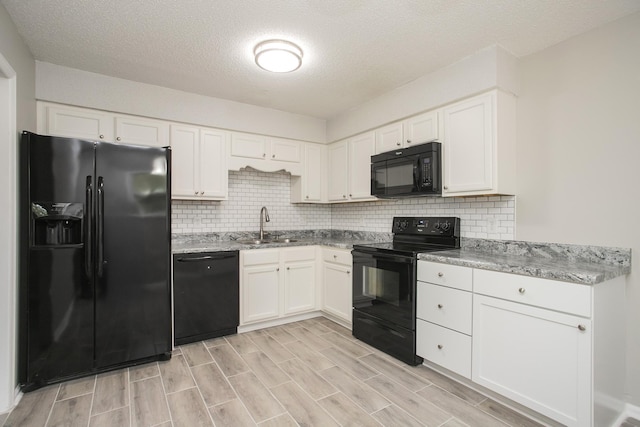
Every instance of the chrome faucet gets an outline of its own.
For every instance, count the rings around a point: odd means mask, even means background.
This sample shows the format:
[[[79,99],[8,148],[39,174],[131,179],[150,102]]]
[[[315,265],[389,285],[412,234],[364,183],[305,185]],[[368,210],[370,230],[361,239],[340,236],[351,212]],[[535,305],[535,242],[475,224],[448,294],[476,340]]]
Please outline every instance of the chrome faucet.
[[[270,222],[270,218],[266,206],[261,207],[260,216],[260,222],[259,239],[262,240],[264,239],[264,222]]]

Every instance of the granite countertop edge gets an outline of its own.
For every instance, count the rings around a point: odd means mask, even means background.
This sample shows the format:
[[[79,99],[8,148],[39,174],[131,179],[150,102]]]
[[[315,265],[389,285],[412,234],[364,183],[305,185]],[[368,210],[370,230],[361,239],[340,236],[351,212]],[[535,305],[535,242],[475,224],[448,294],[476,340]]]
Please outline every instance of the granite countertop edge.
[[[422,253],[418,255],[418,259],[461,266],[554,280],[589,285],[593,285],[631,273],[631,265],[618,265],[603,263],[594,263],[581,260],[563,259],[550,259],[532,256],[498,254],[471,249],[462,249],[456,250]]]
[[[231,251],[290,247],[305,246],[327,246],[342,249],[352,249],[353,245],[361,244],[374,243],[370,240],[355,241],[353,240],[327,239],[319,238],[321,239],[300,239],[295,242],[287,243],[274,242],[257,244],[251,244],[241,243],[234,241],[193,242],[185,243],[172,243],[172,254]]]

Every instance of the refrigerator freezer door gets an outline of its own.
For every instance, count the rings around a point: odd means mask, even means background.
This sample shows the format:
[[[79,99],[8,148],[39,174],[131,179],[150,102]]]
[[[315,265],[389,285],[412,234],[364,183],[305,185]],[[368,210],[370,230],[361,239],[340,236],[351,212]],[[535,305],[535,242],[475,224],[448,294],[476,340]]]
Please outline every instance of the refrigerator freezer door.
[[[96,365],[98,369],[165,353],[171,350],[170,264],[169,167],[169,153],[167,149],[104,143],[98,143],[96,149],[96,288],[96,332],[95,343]]]
[[[85,262],[87,234],[91,220],[86,204],[86,181],[93,174],[94,145],[90,142],[43,136],[26,133],[21,142],[21,183],[30,183],[21,187],[21,230],[20,235],[21,265],[29,265],[22,270],[20,293],[20,381],[37,386],[55,378],[62,378],[90,371],[93,366],[93,284],[87,273]],[[45,227],[41,233],[59,233],[51,236],[36,236],[36,230]],[[71,225],[78,221],[83,224]]]

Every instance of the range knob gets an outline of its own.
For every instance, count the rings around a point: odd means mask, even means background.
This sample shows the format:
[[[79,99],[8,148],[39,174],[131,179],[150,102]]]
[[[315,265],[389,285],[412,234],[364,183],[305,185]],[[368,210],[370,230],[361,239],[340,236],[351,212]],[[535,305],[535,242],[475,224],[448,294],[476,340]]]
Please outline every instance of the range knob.
[[[408,225],[409,225],[407,220],[401,220],[396,222],[396,227],[397,225],[398,230],[402,231],[407,229]]]
[[[441,224],[441,230],[444,231],[448,231],[450,228],[450,224],[449,222],[445,222]]]
[[[436,222],[434,226],[436,230],[440,230],[441,226],[440,222]]]

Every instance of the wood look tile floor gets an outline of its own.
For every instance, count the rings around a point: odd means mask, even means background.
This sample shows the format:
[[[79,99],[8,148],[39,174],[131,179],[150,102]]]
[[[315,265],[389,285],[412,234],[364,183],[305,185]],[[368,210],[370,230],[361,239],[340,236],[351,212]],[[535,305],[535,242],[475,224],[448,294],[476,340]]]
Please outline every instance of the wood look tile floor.
[[[0,415],[0,426],[40,427],[67,426],[99,427],[140,426],[176,427],[183,426],[393,426],[538,426],[535,422],[423,366],[411,367],[353,338],[349,330],[325,318],[316,318],[275,327],[186,345],[176,349],[170,361],[153,363],[70,381],[25,394],[17,407],[9,414]]]

